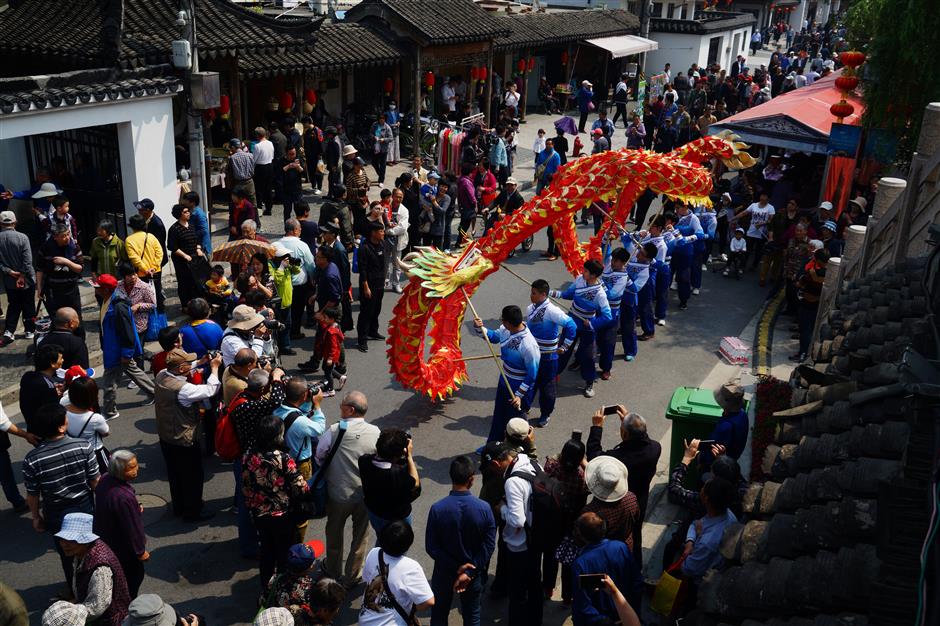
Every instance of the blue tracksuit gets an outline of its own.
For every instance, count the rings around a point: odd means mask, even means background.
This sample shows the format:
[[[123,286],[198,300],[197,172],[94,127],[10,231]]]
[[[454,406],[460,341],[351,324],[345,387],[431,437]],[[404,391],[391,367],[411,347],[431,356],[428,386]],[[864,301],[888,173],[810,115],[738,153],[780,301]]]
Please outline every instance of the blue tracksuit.
[[[620,318],[620,324],[621,338],[625,356],[636,357],[638,350],[636,328],[636,320],[639,313],[639,295],[646,287],[649,282],[650,274],[650,264],[638,262],[630,262],[626,268],[632,284],[624,294],[621,305]]]
[[[695,258],[691,270],[691,285],[693,289],[699,289],[702,285],[702,266],[705,262],[710,250],[712,241],[716,238],[717,218],[715,211],[707,208],[697,215],[704,235],[704,236],[694,242]]]
[[[527,326],[514,333],[501,326],[497,331],[486,329],[485,337],[490,343],[499,344],[503,368],[508,379],[513,394],[521,398],[524,408],[529,405],[538,372],[540,357],[539,345]],[[487,441],[503,441],[506,426],[511,418],[521,416],[521,411],[515,409],[510,403],[511,397],[501,376],[497,383],[497,391],[491,428]],[[484,329],[474,328],[475,332],[482,335]]]
[[[582,378],[586,383],[592,384],[596,377],[594,348],[596,339],[595,332],[611,321],[611,311],[603,283],[600,279],[595,285],[588,285],[583,276],[579,276],[572,285],[562,291],[552,291],[550,295],[573,301],[569,313],[576,321],[578,328],[578,345],[575,357],[580,366]],[[559,369],[565,369],[572,353],[569,351],[564,354],[559,362]]]
[[[677,282],[680,304],[686,304],[691,294],[691,269],[695,259],[694,240],[689,238],[693,236],[699,238],[704,236],[699,220],[693,213],[680,217],[675,229],[679,236],[674,239],[675,246],[672,251],[672,270]]]
[[[611,321],[597,330],[597,345],[600,368],[602,372],[610,372],[612,364],[618,326],[620,320],[622,301],[631,299],[627,295],[632,293],[632,298],[635,302],[636,291],[626,268],[616,271],[608,261],[601,278],[611,311]]]
[[[559,332],[563,338],[561,348],[568,351],[576,338],[577,327],[573,319],[558,306],[547,299],[541,303],[529,305],[526,311],[526,325],[537,341],[541,354],[535,386],[535,392],[531,395],[534,402],[536,392],[539,397],[540,419],[547,420],[553,412],[556,399],[556,379],[558,368]]]
[[[657,249],[656,258],[650,263],[647,283],[639,290],[637,307],[642,330],[647,335],[653,335],[655,331],[654,319],[665,319],[669,284],[672,278],[666,262],[668,247],[662,235],[656,236],[649,234],[640,241],[641,246],[651,242]],[[635,261],[637,250],[632,241],[627,237],[624,244],[631,252]],[[663,298],[658,297],[661,279],[663,282]],[[654,299],[657,301],[657,312],[654,317],[653,306]],[[658,302],[662,301],[661,310]]]

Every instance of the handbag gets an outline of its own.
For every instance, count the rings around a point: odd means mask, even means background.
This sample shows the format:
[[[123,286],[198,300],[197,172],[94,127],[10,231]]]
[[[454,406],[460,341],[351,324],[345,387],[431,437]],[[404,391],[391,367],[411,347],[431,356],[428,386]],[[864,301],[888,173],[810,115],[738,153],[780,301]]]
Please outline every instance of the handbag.
[[[588,101],[587,106],[588,111],[594,111],[596,107],[593,101]]]
[[[159,337],[159,332],[168,326],[166,314],[159,311],[155,308],[150,310],[148,317],[147,329],[144,339],[149,342],[152,341],[156,341]]]
[[[572,537],[569,535],[564,537],[554,552],[554,558],[558,563],[569,565],[575,561],[579,553],[579,549],[576,543]]]
[[[683,605],[688,589],[688,582],[681,576],[681,566],[685,559],[684,555],[665,570],[655,587],[650,607],[653,611],[661,615],[668,616],[674,615]]]
[[[110,451],[103,445],[95,451],[95,456],[99,466],[99,468],[103,473],[109,467],[111,455]],[[93,410],[86,420],[81,430],[75,438],[81,439],[84,432],[93,417],[96,414]]]
[[[395,610],[402,618],[408,626],[421,626],[420,622],[415,614],[416,609],[413,604],[411,613],[407,613],[395,597],[390,588],[388,582],[388,567],[384,560],[384,551],[380,549],[378,555],[379,561],[380,573],[384,590],[387,597],[391,602]]]
[[[314,468],[310,484],[310,491],[312,495],[309,499],[312,504],[312,510],[311,519],[325,518],[326,512],[327,488],[325,478],[325,473],[335,455],[347,429],[347,425],[345,421],[340,421],[338,427],[336,435],[328,454],[324,461],[322,466]]]

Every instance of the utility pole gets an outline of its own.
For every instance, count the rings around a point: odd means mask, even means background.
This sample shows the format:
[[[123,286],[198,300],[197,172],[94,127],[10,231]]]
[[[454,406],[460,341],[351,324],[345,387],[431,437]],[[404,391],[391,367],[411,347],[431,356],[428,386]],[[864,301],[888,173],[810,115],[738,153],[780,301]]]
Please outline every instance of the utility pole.
[[[640,22],[640,36],[646,39],[650,38],[649,37],[650,22],[653,5],[653,0],[639,0],[638,4],[640,12],[639,18]],[[643,52],[640,57],[637,80],[639,80],[646,75],[645,68],[647,53]]]
[[[202,112],[194,108],[192,98],[192,76],[199,72],[199,59],[194,0],[183,0],[182,6],[183,12],[188,14],[183,30],[183,37],[190,42],[192,53],[192,66],[187,76],[186,91],[188,98],[188,137],[190,161],[190,172],[192,188],[198,194],[207,216],[211,215],[211,207],[206,204],[209,200],[208,194],[207,175],[205,165],[205,151],[202,116]]]

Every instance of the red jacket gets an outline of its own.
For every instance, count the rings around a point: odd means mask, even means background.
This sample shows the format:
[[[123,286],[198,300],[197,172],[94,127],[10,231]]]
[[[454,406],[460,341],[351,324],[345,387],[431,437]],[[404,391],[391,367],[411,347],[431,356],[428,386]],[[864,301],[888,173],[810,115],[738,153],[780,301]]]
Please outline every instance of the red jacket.
[[[315,355],[324,360],[338,363],[341,355],[341,347],[344,340],[344,334],[337,323],[332,322],[328,325],[321,323],[321,332],[316,342],[315,349]]]

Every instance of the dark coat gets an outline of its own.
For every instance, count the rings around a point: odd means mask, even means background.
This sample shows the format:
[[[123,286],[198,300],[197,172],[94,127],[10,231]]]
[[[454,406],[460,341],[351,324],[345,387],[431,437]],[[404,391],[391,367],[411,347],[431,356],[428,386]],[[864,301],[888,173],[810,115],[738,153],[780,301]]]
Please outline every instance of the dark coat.
[[[587,459],[591,460],[600,455],[605,455],[613,457],[621,461],[628,468],[628,483],[629,489],[637,498],[641,513],[641,519],[645,515],[651,482],[656,472],[658,461],[662,452],[661,445],[647,437],[625,441],[606,451],[602,449],[602,440],[603,428],[592,425],[586,447]]]

